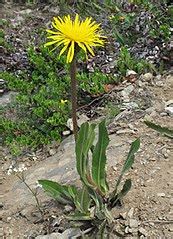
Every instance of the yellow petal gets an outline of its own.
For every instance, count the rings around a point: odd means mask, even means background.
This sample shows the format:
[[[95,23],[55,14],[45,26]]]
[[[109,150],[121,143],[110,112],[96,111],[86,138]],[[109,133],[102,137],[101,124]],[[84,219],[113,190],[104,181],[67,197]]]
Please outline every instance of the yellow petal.
[[[92,49],[89,45],[90,44],[86,44],[86,46],[89,52],[94,56],[95,55]]]
[[[52,45],[58,42],[57,40],[55,41],[48,42],[43,45],[46,47]]]
[[[68,47],[68,45],[65,45],[62,49],[59,54],[59,57],[65,52]]]

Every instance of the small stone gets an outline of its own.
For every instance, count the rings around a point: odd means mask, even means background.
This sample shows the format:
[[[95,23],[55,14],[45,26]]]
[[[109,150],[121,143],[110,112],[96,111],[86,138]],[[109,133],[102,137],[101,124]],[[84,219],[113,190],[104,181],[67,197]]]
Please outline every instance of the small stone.
[[[165,106],[169,106],[173,107],[173,100],[168,100],[170,101],[165,102]]]
[[[128,213],[127,216],[130,218],[132,218],[134,213],[134,208],[131,208]]]
[[[36,239],[62,239],[62,234],[60,233],[51,233],[53,234],[45,235],[41,235],[36,237]]]
[[[12,218],[11,217],[7,217],[7,222],[10,222]]]
[[[166,112],[162,112],[161,111],[160,116],[165,117],[163,116],[167,116],[167,113]]]
[[[67,126],[72,132],[73,130],[73,122],[71,118],[70,117],[67,121]]]
[[[151,73],[147,73],[142,76],[142,80],[145,81],[149,82],[149,81],[153,80],[153,74]]]
[[[121,95],[125,98],[129,96],[133,91],[134,89],[134,87],[131,83],[130,85],[126,87],[126,88],[121,91]]]
[[[160,197],[165,197],[165,193],[157,193],[157,196]]]
[[[173,204],[173,198],[171,198],[169,202],[172,207]]]
[[[170,107],[167,107],[165,108],[165,112],[169,114],[171,116],[173,116],[173,107],[171,105]]]
[[[32,160],[33,159],[35,161],[39,158],[35,157],[37,156],[33,156]]]
[[[129,233],[129,229],[128,225],[125,229],[125,233],[128,234]]]
[[[170,232],[173,232],[173,226],[170,226],[169,229]]]
[[[123,212],[125,213],[120,213],[120,216],[125,220],[127,217],[127,212]]]
[[[62,135],[63,133],[63,136],[67,136],[71,134],[70,130],[65,130],[67,131],[63,131]]]
[[[79,117],[78,121],[77,122],[77,123],[79,127],[84,123],[88,121],[89,121],[89,119],[85,114],[81,114]]]
[[[65,205],[64,209],[66,213],[67,212],[71,212],[73,209],[74,208],[69,205]]]
[[[52,148],[52,149],[49,150],[49,155],[52,156],[56,154],[56,150]]]
[[[27,9],[20,11],[20,14],[25,15],[27,15],[31,13],[33,11],[30,9]]]
[[[139,231],[139,233],[145,236],[147,236],[147,232],[144,228],[140,227],[138,231]]]
[[[137,74],[135,71],[131,70],[127,70],[126,75],[126,77],[128,77],[132,75],[136,76]]]
[[[129,223],[130,228],[137,228],[139,224],[139,222],[135,219],[131,219],[130,218]]]

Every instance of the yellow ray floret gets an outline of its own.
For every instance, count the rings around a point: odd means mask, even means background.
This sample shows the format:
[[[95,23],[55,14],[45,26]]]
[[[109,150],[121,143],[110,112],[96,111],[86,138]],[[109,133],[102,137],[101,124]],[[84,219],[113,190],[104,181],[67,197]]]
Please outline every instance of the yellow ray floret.
[[[50,34],[47,38],[52,40],[45,44],[45,46],[55,45],[54,49],[53,50],[57,48],[58,46],[63,45],[59,55],[60,57],[66,50],[68,51],[67,56],[67,63],[70,63],[73,59],[75,52],[75,50],[77,46],[83,50],[87,55],[87,52],[94,56],[93,47],[98,46],[103,46],[104,44],[104,39],[105,37],[101,35],[100,27],[101,26],[94,21],[93,22],[91,17],[86,18],[85,21],[80,21],[79,17],[78,13],[75,17],[74,22],[71,18],[70,15],[64,17],[63,19],[59,17],[54,17],[54,22],[53,20],[52,25],[55,30],[48,30],[46,31]]]

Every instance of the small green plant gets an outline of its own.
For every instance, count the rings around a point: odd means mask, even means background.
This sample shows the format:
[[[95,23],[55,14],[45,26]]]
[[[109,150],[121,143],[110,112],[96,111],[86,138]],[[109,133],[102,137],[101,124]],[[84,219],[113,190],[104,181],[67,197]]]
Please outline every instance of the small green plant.
[[[149,127],[155,130],[160,133],[169,138],[173,138],[173,130],[168,128],[169,127],[163,127],[159,125],[149,121],[144,121],[145,124]]]
[[[152,71],[156,72],[156,70],[153,64],[150,63],[145,60],[141,59],[142,60],[136,59],[130,54],[130,53],[127,47],[121,47],[119,56],[117,62],[117,69],[120,74],[125,75],[126,75],[127,70],[133,70],[138,73],[140,74],[145,72],[148,71]]]
[[[70,106],[68,99],[70,79],[65,75],[66,71],[66,65],[62,57],[59,62],[55,61],[56,55],[48,51],[44,48],[40,48],[38,52],[31,47],[28,51],[28,55],[30,63],[30,68],[28,71],[19,73],[17,76],[8,72],[1,73],[1,77],[7,82],[8,89],[17,92],[13,106],[9,110],[16,116],[12,118],[6,117],[5,108],[1,118],[2,134],[3,142],[9,147],[12,154],[17,155],[30,149],[34,150],[46,144],[51,143],[52,140],[60,141],[61,137],[62,131],[66,129],[66,123],[69,116]]]
[[[99,129],[98,140],[96,144],[94,144],[95,136],[95,124],[84,123],[81,127],[77,138],[75,150],[76,152],[76,167],[83,186],[80,190],[75,186],[62,185],[56,182],[45,180],[39,180],[39,183],[47,193],[59,202],[65,204],[71,204],[74,208],[74,213],[73,213],[67,217],[70,221],[78,221],[91,222],[90,225],[93,229],[93,233],[101,234],[99,238],[103,238],[103,233],[105,233],[114,219],[111,214],[111,209],[119,203],[123,197],[127,194],[131,187],[131,179],[127,179],[121,187],[120,186],[122,182],[123,175],[130,169],[134,162],[134,156],[140,146],[140,139],[135,140],[132,144],[126,160],[124,164],[120,175],[117,180],[114,190],[110,191],[106,176],[106,164],[107,160],[106,155],[106,150],[109,143],[108,135],[104,119],[98,126]]]
[[[107,84],[111,82],[110,77],[97,70],[96,70],[92,73],[86,74],[88,73],[84,73],[86,72],[78,73],[77,78],[78,80],[79,78],[79,88],[83,91],[89,93],[89,94],[97,96],[101,94],[105,93],[105,87],[104,89],[105,84]]]

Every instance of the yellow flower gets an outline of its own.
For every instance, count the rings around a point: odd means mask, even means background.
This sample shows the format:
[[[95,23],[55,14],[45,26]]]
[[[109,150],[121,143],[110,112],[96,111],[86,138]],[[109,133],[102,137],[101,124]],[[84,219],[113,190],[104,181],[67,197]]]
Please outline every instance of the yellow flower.
[[[68,102],[67,100],[62,100],[60,101],[62,105],[63,104],[64,104]]]
[[[79,16],[78,13],[75,17],[74,21],[73,22],[70,16],[70,15],[64,17],[63,19],[59,17],[54,17],[54,22],[53,20],[52,25],[55,29],[54,31],[50,30],[46,31],[51,34],[51,35],[46,38],[51,39],[51,41],[46,43],[45,46],[55,45],[54,51],[58,46],[63,45],[63,47],[60,52],[59,56],[60,56],[67,50],[68,50],[67,57],[67,63],[70,63],[73,59],[75,52],[75,50],[77,46],[80,48],[87,54],[87,51],[93,55],[94,57],[94,53],[92,48],[96,46],[103,46],[104,44],[104,39],[105,37],[101,35],[100,26],[100,24],[96,24],[94,20],[93,22],[91,17],[86,18],[83,22],[79,20]]]

